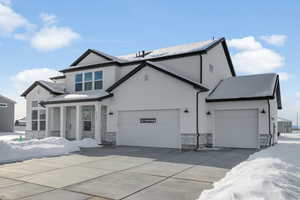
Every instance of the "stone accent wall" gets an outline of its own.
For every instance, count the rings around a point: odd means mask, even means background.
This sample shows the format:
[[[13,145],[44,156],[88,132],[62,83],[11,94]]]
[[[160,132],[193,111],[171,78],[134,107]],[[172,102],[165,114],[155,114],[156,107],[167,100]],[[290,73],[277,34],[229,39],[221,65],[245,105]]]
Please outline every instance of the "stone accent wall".
[[[260,134],[260,139],[259,143],[260,141],[260,146],[261,148],[268,147],[269,146],[270,136],[269,134]]]
[[[111,144],[115,145],[116,143],[116,132],[106,132],[104,135],[103,140],[102,138],[102,143],[105,144]]]
[[[196,147],[197,143],[197,134],[193,133],[182,133],[181,136],[181,143],[182,149],[192,149]],[[199,145],[202,146],[212,146],[212,134],[210,133],[200,133],[199,141]]]
[[[25,131],[25,138],[28,139],[41,139],[45,137],[45,131]]]

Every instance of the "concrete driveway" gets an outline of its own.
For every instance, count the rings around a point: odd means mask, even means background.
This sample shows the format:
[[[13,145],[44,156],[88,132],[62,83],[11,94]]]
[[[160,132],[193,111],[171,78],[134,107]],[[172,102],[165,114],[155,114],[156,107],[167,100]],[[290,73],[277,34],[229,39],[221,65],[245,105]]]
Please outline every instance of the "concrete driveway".
[[[13,164],[0,165],[0,199],[53,200],[53,199],[76,200],[90,199],[92,200],[115,199],[138,200],[151,200],[155,199],[172,200],[193,200],[197,198],[203,190],[212,187],[212,183],[222,178],[231,168],[247,158],[255,150],[237,149],[232,149],[216,151],[206,151],[196,152],[192,151],[184,152],[172,149],[126,147],[106,148],[82,149],[81,153],[57,157],[35,159]]]

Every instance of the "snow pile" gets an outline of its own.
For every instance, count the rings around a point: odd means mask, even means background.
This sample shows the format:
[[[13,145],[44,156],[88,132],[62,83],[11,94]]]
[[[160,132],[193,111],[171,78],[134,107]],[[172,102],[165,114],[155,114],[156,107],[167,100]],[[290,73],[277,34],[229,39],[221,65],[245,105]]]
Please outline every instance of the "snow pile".
[[[300,134],[286,134],[280,138],[279,144],[256,153],[252,155],[245,161],[233,168],[223,179],[218,182],[214,183],[214,189],[203,191],[199,199],[200,200],[244,200],[248,199],[255,200],[268,200],[299,199],[300,195],[300,161],[299,157],[300,149]]]
[[[72,141],[73,145],[84,148],[98,147],[99,146],[96,140],[94,139],[89,138],[85,138],[85,139],[78,141]]]
[[[35,139],[22,141],[0,140],[0,163],[9,162],[20,161],[28,159],[35,158],[50,156],[54,156],[68,154],[72,152],[79,151],[81,146],[88,147],[97,147],[97,142],[92,139],[84,139],[80,141],[69,141],[63,138],[55,137],[49,137],[41,140]]]

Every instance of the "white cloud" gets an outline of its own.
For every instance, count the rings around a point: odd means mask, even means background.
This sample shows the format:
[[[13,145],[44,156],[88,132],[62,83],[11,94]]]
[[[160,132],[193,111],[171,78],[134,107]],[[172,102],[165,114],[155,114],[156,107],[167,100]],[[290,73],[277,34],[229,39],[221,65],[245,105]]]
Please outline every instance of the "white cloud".
[[[228,41],[228,45],[231,47],[233,47],[239,50],[250,50],[261,49],[262,47],[262,46],[258,41],[257,42],[253,36],[250,36],[246,37],[238,39],[232,39]]]
[[[271,35],[267,36],[261,36],[260,38],[270,44],[277,46],[283,46],[286,40],[287,40],[287,36],[285,35]]]
[[[40,17],[45,24],[47,25],[56,24],[58,20],[57,19],[56,15],[47,13],[42,13],[41,12]]]
[[[233,62],[236,67],[237,71],[244,73],[249,73],[251,74],[272,72],[277,69],[284,65],[284,59],[281,55],[274,51],[270,49],[264,48],[254,37],[251,36],[243,38],[237,39],[233,39],[229,41],[229,46],[234,48],[239,51],[232,56]]]
[[[36,69],[29,69],[18,72],[17,74],[11,77],[10,76],[11,81],[12,81],[17,93],[21,93],[25,91],[34,81],[41,80],[49,80],[49,77],[61,75],[58,71],[52,69],[46,68],[38,68]]]
[[[300,92],[296,92],[296,96],[295,94],[296,97],[300,97]]]
[[[13,10],[7,5],[3,3],[0,3],[0,35],[3,35],[8,36],[13,33],[18,29],[31,30],[33,25],[28,22],[28,20],[21,15],[17,13]]]
[[[281,81],[286,81],[290,79],[291,77],[291,75],[289,73],[285,72],[278,72],[280,80]]]
[[[48,27],[46,26],[36,33],[31,40],[31,46],[35,48],[42,51],[50,51],[65,47],[71,44],[72,42],[80,37],[78,33],[75,32],[71,29],[67,27],[60,27],[54,26]]]

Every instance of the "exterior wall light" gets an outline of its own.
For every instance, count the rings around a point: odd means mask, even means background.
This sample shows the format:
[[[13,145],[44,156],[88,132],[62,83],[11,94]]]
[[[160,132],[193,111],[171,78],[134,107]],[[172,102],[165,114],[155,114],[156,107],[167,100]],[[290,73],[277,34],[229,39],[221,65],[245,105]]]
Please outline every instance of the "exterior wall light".
[[[184,113],[189,113],[188,109],[186,108],[185,107]]]
[[[208,111],[207,110],[206,115],[211,115],[211,113],[212,112]]]
[[[263,114],[265,114],[266,112],[263,108],[261,112]]]
[[[107,114],[111,115],[115,114],[111,111]]]

